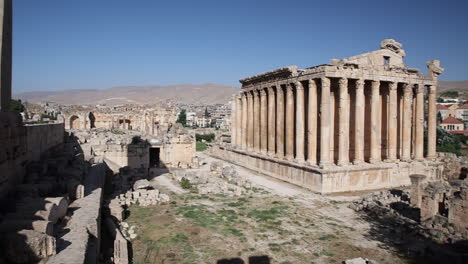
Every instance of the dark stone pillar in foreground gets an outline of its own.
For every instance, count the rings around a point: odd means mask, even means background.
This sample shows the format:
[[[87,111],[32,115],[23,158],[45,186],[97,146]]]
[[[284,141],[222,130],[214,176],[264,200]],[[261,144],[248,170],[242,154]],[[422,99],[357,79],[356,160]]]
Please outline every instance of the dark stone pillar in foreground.
[[[9,106],[11,98],[11,90],[12,68],[12,0],[0,0],[0,12],[1,44],[0,42],[1,47],[0,54],[1,58],[0,63],[0,111],[5,112],[9,110]]]

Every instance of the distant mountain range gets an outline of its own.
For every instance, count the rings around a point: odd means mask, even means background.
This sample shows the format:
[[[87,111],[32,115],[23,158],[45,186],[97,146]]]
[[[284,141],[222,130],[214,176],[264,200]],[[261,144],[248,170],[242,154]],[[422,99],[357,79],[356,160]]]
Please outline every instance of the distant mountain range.
[[[56,91],[47,91],[27,92],[15,94],[13,98],[18,98],[22,100],[34,103],[46,101],[72,105],[89,104],[102,104],[111,105],[134,104],[148,104],[171,101],[175,103],[198,104],[208,104],[227,103],[232,95],[239,91],[241,88],[227,86],[216,84],[180,84],[181,85],[158,86],[160,85],[144,86],[133,86],[115,87],[107,89],[99,89],[93,90],[79,89]]]
[[[44,101],[48,101],[63,104],[104,104],[108,105],[135,104],[147,104],[172,101],[176,103],[197,104],[206,104],[227,103],[232,95],[240,90],[240,88],[215,84],[182,84],[180,85],[158,86],[133,86],[115,87],[107,89],[91,90],[80,89],[57,91],[49,91],[27,92],[17,94],[13,97],[34,103]],[[438,89],[439,94],[445,91],[459,91],[462,99],[468,100],[468,80],[464,81],[440,81]]]
[[[440,94],[447,91],[455,91],[459,92],[459,98],[464,100],[468,100],[468,80],[464,80],[466,81],[439,81],[438,92],[438,94]]]

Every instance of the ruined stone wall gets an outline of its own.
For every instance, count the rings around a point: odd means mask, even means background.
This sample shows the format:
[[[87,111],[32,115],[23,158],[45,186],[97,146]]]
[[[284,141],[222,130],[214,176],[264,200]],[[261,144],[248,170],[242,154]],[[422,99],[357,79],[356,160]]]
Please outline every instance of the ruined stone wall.
[[[36,125],[26,125],[27,145],[27,159],[30,160],[36,161],[40,159],[41,154],[58,145],[62,144],[64,141],[64,124],[40,124]]]
[[[39,160],[41,155],[54,147],[63,143],[64,135],[64,124],[48,124],[28,125],[24,126],[21,121],[21,117],[14,113],[1,113],[0,118],[0,198],[3,197],[12,186],[21,183],[23,180],[26,165],[31,162]]]
[[[0,189],[0,198],[4,197],[13,184],[21,183],[23,178],[25,167],[21,165],[26,158],[27,149],[26,146],[26,131],[21,122],[21,116],[14,113],[0,113]]]
[[[162,145],[162,151],[161,160],[165,166],[169,167],[180,168],[186,168],[190,167],[195,156],[195,141],[190,142],[173,142]]]

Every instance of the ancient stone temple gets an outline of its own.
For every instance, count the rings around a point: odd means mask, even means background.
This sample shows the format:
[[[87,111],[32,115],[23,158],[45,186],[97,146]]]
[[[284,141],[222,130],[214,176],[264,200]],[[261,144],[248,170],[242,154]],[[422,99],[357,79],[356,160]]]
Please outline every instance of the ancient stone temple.
[[[330,63],[302,69],[292,65],[240,80],[242,87],[240,93],[234,97],[232,108],[232,145],[214,150],[215,154],[271,176],[323,193],[392,187],[411,184],[408,175],[420,172],[431,177],[437,177],[440,165],[436,160],[436,94],[438,75],[443,72],[439,60],[428,61],[428,75],[421,75],[418,69],[408,68],[404,62],[405,53],[401,44],[391,39],[381,41],[379,50],[343,59],[332,59]]]

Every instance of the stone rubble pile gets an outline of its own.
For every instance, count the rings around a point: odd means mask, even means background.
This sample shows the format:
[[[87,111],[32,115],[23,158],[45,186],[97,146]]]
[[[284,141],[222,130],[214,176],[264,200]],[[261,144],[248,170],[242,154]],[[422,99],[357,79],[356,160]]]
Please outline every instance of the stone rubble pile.
[[[443,171],[444,171],[443,175],[443,179],[446,180],[463,179],[467,178],[468,172],[468,157],[464,156],[457,157],[455,153],[438,153],[439,157],[439,160],[443,162],[443,167],[444,165]]]
[[[59,145],[43,155],[40,161],[26,163],[26,172],[22,184],[19,184],[15,190],[10,204],[0,209],[0,237],[6,237],[0,241],[0,248],[4,249],[0,257],[0,264],[3,260],[14,263],[30,263],[45,260],[57,253],[56,238],[70,219],[67,213],[70,203],[84,197],[85,192],[83,182],[89,168],[89,164],[85,159],[73,137],[67,136],[63,145]]]
[[[245,177],[240,175],[233,166],[228,166],[224,167],[222,162],[215,161],[210,164],[210,169],[208,172],[203,170],[175,170],[172,175],[175,180],[181,182],[185,179],[195,186],[199,194],[223,194],[231,196],[240,196],[247,192],[246,188],[251,188],[251,183]]]

